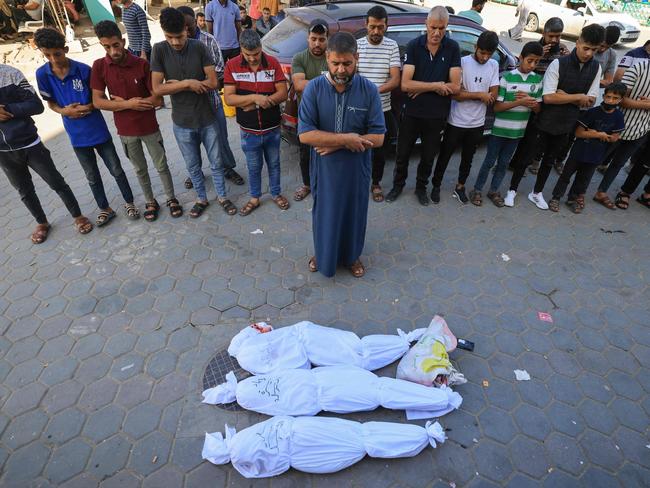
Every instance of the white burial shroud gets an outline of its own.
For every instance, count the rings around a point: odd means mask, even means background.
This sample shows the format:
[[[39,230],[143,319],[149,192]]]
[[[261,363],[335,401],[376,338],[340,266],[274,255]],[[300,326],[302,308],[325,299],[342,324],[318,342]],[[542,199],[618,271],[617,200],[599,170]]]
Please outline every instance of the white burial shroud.
[[[367,455],[378,458],[394,458],[415,456],[428,445],[436,448],[436,442],[444,443],[445,435],[439,423],[427,422],[425,427],[415,425],[380,422],[361,423],[337,418],[278,416],[254,425],[237,433],[227,425],[225,440],[220,432],[206,434],[202,457],[214,464],[224,464],[231,462],[236,470],[246,478],[261,478],[279,475],[290,468],[309,473],[332,473],[343,469],[357,462]]]
[[[450,388],[433,388],[397,379],[377,376],[372,372],[353,366],[331,366],[312,369],[285,370],[265,375],[252,376],[238,383],[232,371],[226,376],[227,382],[203,392],[203,403],[212,404],[230,403],[236,401],[245,409],[269,415],[313,416],[322,411],[345,413],[374,410],[380,406],[390,409],[423,410],[428,411],[431,418],[439,417],[459,407],[462,402],[462,397]]]
[[[265,374],[280,370],[295,369],[308,369],[312,366],[352,365],[371,371],[381,368],[401,358],[409,349],[410,343],[419,339],[426,329],[417,329],[407,334],[398,329],[398,335],[377,334],[359,338],[355,333],[338,329],[321,326],[308,321],[304,321],[293,325],[271,330],[262,334],[259,329],[263,327],[271,328],[263,323],[253,325],[244,329],[233,338],[228,349],[229,354],[235,357],[242,368],[255,375]]]

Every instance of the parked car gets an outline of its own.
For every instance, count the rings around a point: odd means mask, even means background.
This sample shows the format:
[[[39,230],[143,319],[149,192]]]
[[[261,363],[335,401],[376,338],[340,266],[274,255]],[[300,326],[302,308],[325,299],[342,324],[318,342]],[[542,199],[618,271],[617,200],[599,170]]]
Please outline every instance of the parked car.
[[[263,51],[277,58],[280,62],[287,79],[291,81],[291,62],[294,55],[307,48],[307,31],[309,23],[317,17],[327,21],[331,34],[340,31],[349,32],[359,39],[366,35],[365,22],[366,12],[374,5],[380,5],[387,9],[389,20],[389,25],[386,36],[397,41],[403,59],[408,42],[426,32],[425,22],[429,9],[405,2],[376,0],[366,1],[342,1],[312,4],[304,7],[286,9],[287,17],[262,39]],[[448,35],[459,43],[462,56],[473,53],[478,36],[486,29],[466,18],[452,15],[449,22]],[[295,103],[288,103],[283,113],[282,126],[283,138],[292,144],[297,144],[297,116]],[[500,66],[500,71],[510,70],[517,66],[517,58],[501,43],[494,55]],[[393,107],[398,115],[403,102],[403,94],[397,89],[392,96]],[[486,122],[486,127],[491,127],[492,119]]]
[[[568,0],[538,0],[533,3],[528,19],[526,30],[534,32],[539,31],[550,17],[558,17],[562,19],[565,27],[564,33],[577,37],[584,26],[590,24],[599,24],[605,27],[612,25],[619,27],[621,34],[619,42],[624,43],[633,43],[640,37],[640,25],[637,20],[628,14],[622,12],[621,7],[610,0],[578,0],[574,1]]]

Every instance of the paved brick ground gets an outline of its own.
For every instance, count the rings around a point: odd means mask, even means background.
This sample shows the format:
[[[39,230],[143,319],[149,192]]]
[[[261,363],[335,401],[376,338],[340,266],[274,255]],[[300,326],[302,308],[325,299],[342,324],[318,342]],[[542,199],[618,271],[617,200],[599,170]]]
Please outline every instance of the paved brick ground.
[[[38,181],[39,194],[55,226],[46,244],[33,247],[27,238],[33,224],[4,177],[0,179],[0,446],[1,486],[129,487],[286,486],[462,486],[648,486],[650,482],[649,396],[650,338],[650,260],[648,211],[634,202],[628,212],[613,212],[589,203],[583,215],[541,213],[522,197],[514,209],[461,206],[450,197],[458,159],[453,159],[440,206],[419,207],[409,188],[395,204],[372,204],[364,259],[368,266],[367,277],[356,281],[344,269],[332,280],[305,270],[311,247],[309,199],[282,213],[265,197],[263,206],[248,218],[228,217],[214,204],[199,221],[173,220],[165,211],[157,223],[130,222],[121,214],[111,225],[81,238],[74,232],[58,198]],[[456,334],[476,342],[475,353],[459,351],[453,357],[470,382],[457,390],[465,397],[462,408],[442,419],[450,440],[439,448],[405,460],[366,460],[335,476],[312,476],[291,472],[273,480],[246,481],[230,468],[200,462],[203,432],[222,429],[225,421],[242,428],[261,419],[258,414],[228,412],[199,404],[203,370],[210,358],[252,319],[268,319],[277,326],[305,319],[366,334],[425,326],[434,313],[443,314]],[[88,214],[96,212],[92,196],[64,135],[46,142]],[[169,110],[159,113],[175,180],[179,188],[185,175],[170,128]],[[287,194],[298,184],[297,151],[283,146],[283,186]],[[403,420],[403,414],[381,411],[349,418]],[[116,186],[109,176],[104,179],[114,207],[121,207]],[[533,380],[515,382],[513,369],[527,369]],[[230,188],[237,205],[246,202],[243,188]],[[552,313],[553,324],[538,320],[537,311]],[[236,132],[231,137],[238,160],[243,161]],[[135,189],[138,184],[126,159],[124,163]],[[187,206],[193,195],[184,191],[180,197]],[[522,183],[523,194],[533,183],[529,176]]]

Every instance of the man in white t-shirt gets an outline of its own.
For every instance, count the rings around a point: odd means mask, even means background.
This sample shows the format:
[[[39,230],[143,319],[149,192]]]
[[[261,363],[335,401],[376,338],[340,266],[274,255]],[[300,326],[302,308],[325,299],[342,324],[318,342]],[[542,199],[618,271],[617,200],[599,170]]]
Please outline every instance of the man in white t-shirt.
[[[390,144],[391,139],[397,132],[396,122],[391,107],[391,92],[400,85],[400,70],[401,66],[398,42],[384,36],[388,25],[387,11],[381,6],[374,6],[367,12],[366,19],[367,36],[358,40],[358,73],[373,82],[379,90],[387,133],[382,147],[373,148],[372,155],[372,184],[371,188],[373,200],[378,203],[384,200],[383,192],[380,184],[382,179],[385,165],[385,154]]]
[[[438,194],[446,168],[453,153],[457,147],[461,145],[461,159],[457,183],[453,195],[457,199],[464,204],[468,202],[465,190],[465,183],[470,171],[473,157],[477,147],[483,136],[487,107],[493,104],[497,97],[499,84],[499,65],[492,57],[498,46],[498,35],[491,31],[485,31],[479,36],[474,54],[465,56],[461,60],[462,76],[461,93],[453,98],[447,126],[444,135],[441,149],[434,172],[433,179],[434,193],[438,188]]]

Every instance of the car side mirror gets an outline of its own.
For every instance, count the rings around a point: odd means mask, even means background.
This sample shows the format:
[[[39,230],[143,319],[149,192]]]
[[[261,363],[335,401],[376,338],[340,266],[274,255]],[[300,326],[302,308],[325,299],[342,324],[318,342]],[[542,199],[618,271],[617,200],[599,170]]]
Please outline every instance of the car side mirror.
[[[578,15],[584,16],[586,12],[586,8],[584,7],[579,7],[577,10],[577,14],[575,15],[580,14]]]

